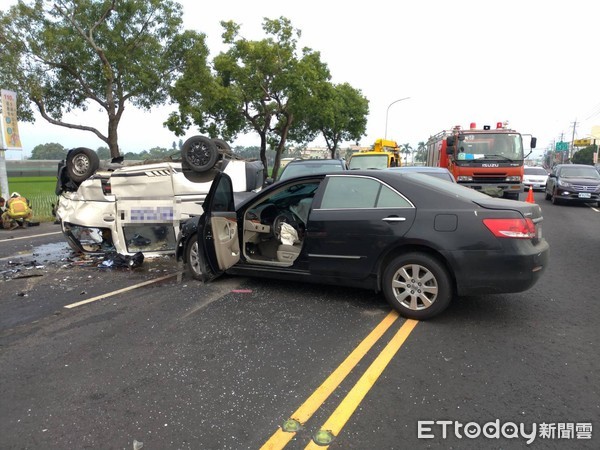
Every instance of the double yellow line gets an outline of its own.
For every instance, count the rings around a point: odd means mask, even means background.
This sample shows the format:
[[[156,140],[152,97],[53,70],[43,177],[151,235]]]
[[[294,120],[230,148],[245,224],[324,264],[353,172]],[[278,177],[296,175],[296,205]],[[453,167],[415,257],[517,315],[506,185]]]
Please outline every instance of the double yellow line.
[[[312,416],[374,345],[399,317],[397,311],[391,311],[311,395],[270,438],[260,449],[265,450],[283,449],[302,427]],[[394,356],[419,322],[415,320],[408,319],[380,353],[317,433],[313,434],[313,439],[305,449],[320,449],[327,448],[329,444],[339,433]]]

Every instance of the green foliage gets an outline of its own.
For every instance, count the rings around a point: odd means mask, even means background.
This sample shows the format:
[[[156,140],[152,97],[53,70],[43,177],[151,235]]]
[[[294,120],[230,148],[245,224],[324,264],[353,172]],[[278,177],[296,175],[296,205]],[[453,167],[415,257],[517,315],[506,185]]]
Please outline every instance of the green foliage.
[[[579,164],[584,164],[593,165],[593,155],[597,150],[597,145],[591,145],[581,149],[574,153],[571,159],[572,163]]]
[[[267,146],[277,149],[273,170],[275,177],[288,135],[298,142],[309,140],[312,136],[308,128],[301,125],[310,112],[311,97],[330,77],[328,67],[320,61],[320,55],[307,48],[297,52],[297,42],[300,32],[292,27],[288,19],[282,17],[274,20],[264,19],[263,29],[267,37],[258,41],[251,41],[239,36],[240,26],[233,22],[221,22],[224,29],[223,41],[230,48],[216,56],[213,61],[214,72],[205,69],[203,55],[184,61],[183,74],[171,90],[171,96],[179,105],[179,111],[171,115],[166,123],[170,130],[180,135],[192,124],[211,137],[221,136],[229,141],[241,132],[257,132],[261,141],[260,158],[267,167]]]
[[[67,154],[67,150],[60,144],[56,143],[49,143],[45,144],[40,144],[33,148],[31,156],[29,159],[34,160],[60,160],[65,159]]]
[[[10,192],[18,192],[31,201],[33,213],[33,220],[42,221],[53,221],[52,210],[52,204],[57,204],[57,198],[55,194],[56,181],[56,177],[9,177],[8,182]]]
[[[335,158],[340,143],[344,141],[357,141],[365,134],[368,114],[369,110],[368,101],[359,90],[355,89],[347,83],[335,85],[323,83],[317,91],[306,102],[308,108],[305,114],[305,119],[298,128],[302,129],[309,137],[311,133],[320,132],[325,139],[331,158]],[[294,129],[290,134],[293,138]]]
[[[422,141],[418,143],[418,144],[415,157],[415,161],[418,162],[425,162],[427,158],[427,150],[425,142]]]
[[[106,147],[100,147],[96,149],[96,152],[100,160],[107,160],[111,158],[110,150]]]
[[[31,0],[20,2],[5,12],[0,12],[0,82],[3,88],[16,90],[20,98],[18,114],[20,121],[34,121],[32,106],[36,106],[43,118],[55,125],[92,132],[109,146],[112,158],[120,155],[117,139],[118,126],[127,103],[146,110],[167,100],[167,90],[179,73],[179,66],[189,52],[195,51],[195,60],[200,62],[202,53],[207,54],[203,34],[182,30],[182,5],[172,0],[60,0]],[[73,110],[84,111],[91,107],[106,112],[107,126],[99,127],[65,122],[62,115]]]

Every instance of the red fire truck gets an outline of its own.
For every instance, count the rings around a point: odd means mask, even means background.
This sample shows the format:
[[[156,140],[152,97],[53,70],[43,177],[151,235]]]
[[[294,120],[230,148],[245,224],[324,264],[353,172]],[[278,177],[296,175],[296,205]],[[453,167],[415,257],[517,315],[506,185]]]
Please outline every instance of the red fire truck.
[[[477,129],[476,124],[471,122],[469,130],[463,130],[459,125],[450,130],[441,131],[428,139],[427,146],[427,166],[445,167],[453,174],[457,182],[474,189],[479,190],[491,196],[518,199],[519,193],[523,191],[523,182],[524,160],[531,152],[524,156],[523,141],[521,134],[508,128],[508,123],[497,122],[496,129],[492,129],[488,124],[481,129]],[[536,147],[536,137],[531,137],[530,150]]]

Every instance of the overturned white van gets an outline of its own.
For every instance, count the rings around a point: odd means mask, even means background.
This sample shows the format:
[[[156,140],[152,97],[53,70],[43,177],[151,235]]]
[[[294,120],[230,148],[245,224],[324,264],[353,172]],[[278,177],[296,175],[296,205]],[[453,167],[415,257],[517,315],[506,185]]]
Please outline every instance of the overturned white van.
[[[217,171],[226,172],[231,178],[238,196],[245,197],[261,189],[263,182],[263,164],[259,161],[248,161],[235,158],[222,141],[198,136],[187,140],[183,147],[181,161],[165,161],[150,163],[125,164],[121,163],[102,164],[94,159],[95,153],[88,149],[75,149],[70,151],[66,161],[60,163],[56,193],[59,197],[56,214],[69,245],[78,252],[89,253],[115,252],[125,255],[132,255],[141,251],[146,257],[175,253],[179,223],[190,217],[203,214],[202,205]],[[203,156],[190,155],[190,151],[199,141],[203,147],[209,146],[210,158],[205,147]],[[216,141],[215,149],[208,143]]]

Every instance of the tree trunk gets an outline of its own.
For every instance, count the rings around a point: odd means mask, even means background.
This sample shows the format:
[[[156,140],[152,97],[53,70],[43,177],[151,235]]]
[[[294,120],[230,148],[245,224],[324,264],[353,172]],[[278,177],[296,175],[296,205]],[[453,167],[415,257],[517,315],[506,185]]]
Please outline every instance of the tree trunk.
[[[266,144],[267,146],[266,135],[263,133],[258,133],[260,137],[260,155],[261,163],[262,161],[264,167],[263,178],[263,182],[269,176],[268,171],[268,162],[266,156]]]
[[[118,144],[118,126],[119,120],[117,116],[113,116],[109,117],[108,134],[108,140],[107,144],[108,144],[111,156],[113,160],[120,158],[120,152]]]

